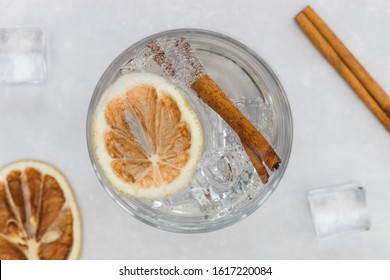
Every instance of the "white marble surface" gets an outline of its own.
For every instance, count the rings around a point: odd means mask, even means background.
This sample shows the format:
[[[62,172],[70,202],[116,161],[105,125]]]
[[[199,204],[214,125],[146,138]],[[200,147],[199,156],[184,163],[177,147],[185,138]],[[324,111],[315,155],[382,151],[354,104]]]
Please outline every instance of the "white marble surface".
[[[292,18],[308,3],[323,17],[384,88],[390,91],[390,2],[385,0],[328,1],[276,1],[208,0],[186,1],[175,0],[155,1],[90,1],[0,0],[0,27],[42,27],[47,33],[48,81],[38,85],[0,86],[0,165],[19,159],[36,158],[55,163],[66,175],[73,185],[81,210],[84,234],[83,259],[344,259],[390,259],[390,135],[309,42]],[[212,233],[192,235],[175,234],[155,229],[129,216],[112,201],[100,185],[92,169],[87,152],[85,136],[85,127],[88,104],[97,81],[110,62],[124,49],[145,36],[164,30],[183,27],[203,28],[224,33],[245,43],[264,57],[277,73],[288,95],[294,118],[294,137],[293,150],[287,171],[278,188],[265,205],[245,220],[231,227]],[[314,232],[306,197],[309,190],[320,186],[356,179],[366,187],[372,227],[368,232],[352,233],[321,239]]]

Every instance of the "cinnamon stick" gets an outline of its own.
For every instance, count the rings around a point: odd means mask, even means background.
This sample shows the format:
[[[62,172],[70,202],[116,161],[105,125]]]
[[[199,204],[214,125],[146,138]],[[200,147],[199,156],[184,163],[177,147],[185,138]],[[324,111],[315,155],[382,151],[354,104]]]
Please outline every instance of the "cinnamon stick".
[[[206,74],[204,74],[202,69],[194,66],[194,58],[191,53],[189,43],[183,38],[177,38],[176,44],[183,44],[187,63],[193,67],[194,77],[199,77],[190,86],[206,104],[207,104],[227,122],[238,135],[247,154],[263,183],[267,183],[269,176],[267,170],[263,164],[263,161],[271,171],[278,169],[281,161],[269,143],[246,118],[241,112],[230,100],[219,86]],[[175,75],[175,69],[159,46],[157,42],[153,40],[146,45],[154,54],[154,61],[163,68],[168,75],[172,77]]]
[[[230,100],[219,86],[206,74],[199,78],[192,84],[191,88],[197,93],[199,97],[215,111],[225,120],[238,135],[242,143],[252,150],[255,155],[260,158],[271,171],[278,169],[281,161],[271,146],[268,142],[242,113]]]
[[[328,26],[310,6],[307,6],[302,12],[327,41],[330,45],[355,75],[384,111],[390,118],[390,98],[383,89],[373,78],[334,33]]]
[[[258,174],[260,178],[264,184],[268,182],[269,175],[264,165],[263,166],[262,160],[252,149],[249,145],[244,143],[241,141],[244,149],[252,163]],[[193,56],[191,52],[191,47],[189,43],[186,39],[182,37],[178,37],[176,40],[176,46],[183,46],[184,54],[187,64],[191,65],[194,73],[193,73],[195,77],[204,76],[203,72],[194,62]],[[192,89],[196,92],[201,99],[213,109],[222,117],[224,118],[221,114],[222,112],[216,110],[214,103],[218,102],[219,98],[223,97],[228,102],[230,107],[232,106],[235,107],[230,100],[226,95],[219,87],[216,83],[212,81],[208,75],[208,81],[211,82],[210,85],[219,92],[215,100],[206,100],[206,98],[201,96],[199,90],[196,85],[197,80],[191,85]],[[207,84],[198,85],[199,88],[203,88]],[[200,80],[200,78],[197,79]]]
[[[371,95],[367,89],[352,71],[345,63],[340,57],[330,44],[308,18],[305,13],[302,12],[296,16],[295,19],[298,24],[312,42],[322,54],[334,68],[343,78],[351,87],[360,98],[366,105],[382,123],[390,133],[390,119],[381,107]]]
[[[253,165],[262,182],[265,184],[268,182],[269,175],[265,167],[262,163],[261,160],[259,160],[257,156],[247,145],[243,144],[243,147],[245,151]]]

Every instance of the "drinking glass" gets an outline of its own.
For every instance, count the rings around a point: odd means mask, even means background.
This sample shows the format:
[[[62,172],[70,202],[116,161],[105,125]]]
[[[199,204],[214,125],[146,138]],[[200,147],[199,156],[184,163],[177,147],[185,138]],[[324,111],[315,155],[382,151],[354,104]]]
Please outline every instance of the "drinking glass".
[[[87,140],[90,158],[96,174],[102,185],[115,202],[131,215],[145,223],[164,230],[183,233],[195,233],[212,231],[229,226],[245,218],[261,206],[277,187],[288,165],[292,144],[292,119],[289,104],[285,93],[278,79],[266,62],[252,50],[238,41],[219,33],[195,29],[178,29],[155,34],[137,42],[119,55],[106,70],[97,84],[90,103],[87,120]],[[167,37],[185,37],[191,45],[194,53],[203,64],[205,70],[227,94],[235,104],[268,140],[275,149],[282,161],[280,168],[271,174],[267,184],[262,184],[257,174],[240,144],[237,136],[223,120],[197,97],[191,89],[182,88],[188,101],[198,116],[202,126],[204,137],[203,154],[197,170],[192,180],[184,190],[167,198],[159,200],[145,200],[129,198],[118,192],[108,182],[101,167],[97,163],[92,141],[91,129],[96,107],[100,99],[108,87],[121,75],[121,70],[131,58],[139,54],[139,51],[149,40]]]

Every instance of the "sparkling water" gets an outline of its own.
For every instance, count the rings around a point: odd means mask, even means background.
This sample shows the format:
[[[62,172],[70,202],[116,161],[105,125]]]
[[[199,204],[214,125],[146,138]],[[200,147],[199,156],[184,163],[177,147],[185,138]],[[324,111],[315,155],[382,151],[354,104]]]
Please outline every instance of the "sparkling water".
[[[226,215],[231,212],[240,210],[234,206],[247,202],[257,197],[263,191],[264,186],[240,143],[236,134],[214,111],[202,104],[201,108],[203,109],[202,115],[198,114],[205,123],[205,115],[211,127],[205,136],[205,148],[199,165],[192,181],[186,189],[163,200],[156,200],[152,202],[144,202],[154,208],[166,212],[171,212],[182,215],[201,215],[208,219],[217,219]],[[253,99],[240,98],[232,101],[239,107],[249,120],[269,139],[273,139],[273,134],[269,127],[272,127],[273,117],[271,108],[259,98]]]
[[[153,72],[169,79],[185,92],[188,101],[196,112],[203,128],[204,144],[202,157],[193,179],[187,188],[180,192],[162,200],[146,201],[142,202],[157,211],[183,216],[200,216],[210,220],[218,219],[241,209],[237,205],[243,205],[260,195],[264,186],[244,150],[236,134],[222,118],[210,108],[190,89],[190,85],[203,73],[203,66],[192,52],[188,58],[188,46],[176,38],[162,38],[157,40],[158,45],[164,53],[165,61],[163,65],[158,65],[155,60],[155,53],[148,47],[141,48],[121,69],[122,74],[134,72]],[[273,142],[274,138],[274,117],[272,109],[269,104],[260,97],[249,98],[240,97],[231,100],[264,136],[268,141]],[[230,66],[224,61],[225,67],[237,67],[233,62]],[[241,92],[244,87],[240,87]]]

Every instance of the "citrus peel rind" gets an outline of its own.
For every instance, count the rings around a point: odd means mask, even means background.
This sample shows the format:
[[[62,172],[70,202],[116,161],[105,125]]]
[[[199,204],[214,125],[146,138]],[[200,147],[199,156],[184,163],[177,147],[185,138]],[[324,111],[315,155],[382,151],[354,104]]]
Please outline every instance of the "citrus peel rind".
[[[92,126],[92,137],[94,153],[98,166],[103,173],[106,180],[114,189],[129,197],[145,199],[159,199],[175,193],[186,187],[191,180],[200,160],[203,146],[203,138],[201,125],[195,113],[188,103],[183,93],[166,79],[151,73],[134,73],[121,76],[110,86],[102,96],[95,110]]]
[[[65,177],[55,168],[48,163],[32,160],[25,160],[8,164],[0,170],[0,259],[78,259],[81,251],[81,226],[78,208],[71,189]]]

